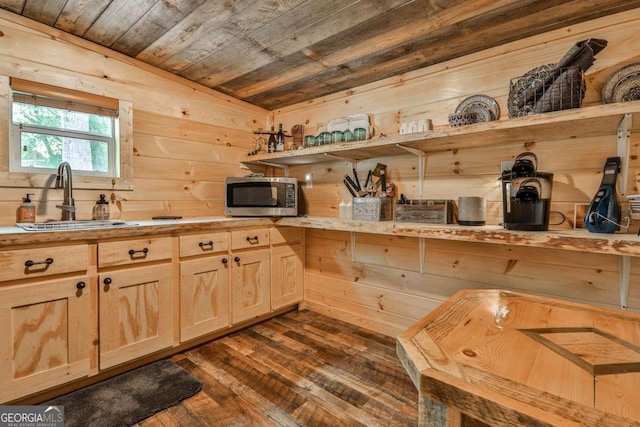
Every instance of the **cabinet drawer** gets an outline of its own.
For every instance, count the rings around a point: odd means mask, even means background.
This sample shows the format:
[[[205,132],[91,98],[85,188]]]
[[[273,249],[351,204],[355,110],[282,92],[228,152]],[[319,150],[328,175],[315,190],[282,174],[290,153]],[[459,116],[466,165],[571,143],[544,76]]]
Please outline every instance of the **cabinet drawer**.
[[[231,249],[234,250],[265,246],[269,245],[269,228],[263,228],[261,229],[255,229],[245,230],[231,231]]]
[[[229,251],[229,236],[228,232],[218,232],[216,233],[207,233],[191,235],[184,235],[179,237],[180,245],[180,257],[184,257],[217,253]]]
[[[276,245],[285,243],[290,244],[295,244],[302,243],[304,236],[304,229],[297,227],[277,227],[270,230],[270,241],[271,245]]]
[[[102,268],[121,265],[136,264],[153,261],[163,260],[172,258],[172,241],[171,237],[161,237],[157,238],[136,239],[98,243],[98,267]]]
[[[65,273],[80,272],[86,272],[89,264],[89,252],[88,245],[71,245],[67,246],[61,246],[0,251],[0,282],[3,281],[33,278]]]

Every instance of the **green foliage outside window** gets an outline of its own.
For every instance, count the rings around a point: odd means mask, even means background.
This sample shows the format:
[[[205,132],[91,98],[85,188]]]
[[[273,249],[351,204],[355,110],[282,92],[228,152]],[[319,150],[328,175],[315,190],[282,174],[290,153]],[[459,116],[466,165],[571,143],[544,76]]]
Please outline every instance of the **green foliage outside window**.
[[[20,132],[20,166],[24,168],[40,168],[55,169],[63,161],[69,162],[74,170],[100,172],[109,172],[109,143],[113,143],[114,121],[112,117],[67,110],[53,107],[14,102],[12,112],[13,124],[19,126]]]

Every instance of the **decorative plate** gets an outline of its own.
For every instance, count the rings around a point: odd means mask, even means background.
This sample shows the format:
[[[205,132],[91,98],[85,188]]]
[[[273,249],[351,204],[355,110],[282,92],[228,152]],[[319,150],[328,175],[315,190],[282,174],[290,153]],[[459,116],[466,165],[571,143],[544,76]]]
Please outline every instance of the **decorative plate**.
[[[475,113],[477,122],[485,122],[499,119],[500,111],[498,103],[491,97],[484,95],[473,95],[462,101],[458,106],[455,111],[456,114]]]
[[[638,87],[640,87],[640,63],[635,63],[626,66],[613,73],[604,84],[602,90],[602,100],[604,104],[619,102],[634,100],[638,99]]]

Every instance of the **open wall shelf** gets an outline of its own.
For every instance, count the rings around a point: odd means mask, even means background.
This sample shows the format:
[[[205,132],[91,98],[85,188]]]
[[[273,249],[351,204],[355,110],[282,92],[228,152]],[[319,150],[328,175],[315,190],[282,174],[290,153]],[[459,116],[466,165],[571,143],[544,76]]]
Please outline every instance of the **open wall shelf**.
[[[358,161],[373,158],[406,154],[406,148],[421,151],[425,153],[457,149],[481,147],[551,140],[610,135],[615,136],[625,115],[633,115],[631,132],[640,130],[640,101],[599,105],[555,112],[474,124],[455,128],[446,127],[438,128],[426,132],[375,138],[369,140],[338,143],[284,152],[249,156],[242,162],[248,165],[269,164],[287,166],[310,164],[332,161],[337,157]]]

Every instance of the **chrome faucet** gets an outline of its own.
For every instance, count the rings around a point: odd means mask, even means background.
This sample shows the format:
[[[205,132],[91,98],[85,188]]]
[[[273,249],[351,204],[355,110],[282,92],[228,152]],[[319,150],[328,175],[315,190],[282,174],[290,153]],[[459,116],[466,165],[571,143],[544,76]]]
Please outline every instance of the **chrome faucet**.
[[[72,193],[72,172],[70,164],[67,162],[63,162],[59,165],[57,173],[55,188],[63,188],[63,205],[56,205],[56,208],[62,209],[62,215],[61,220],[65,221],[75,220],[76,218],[75,213],[76,209]]]

